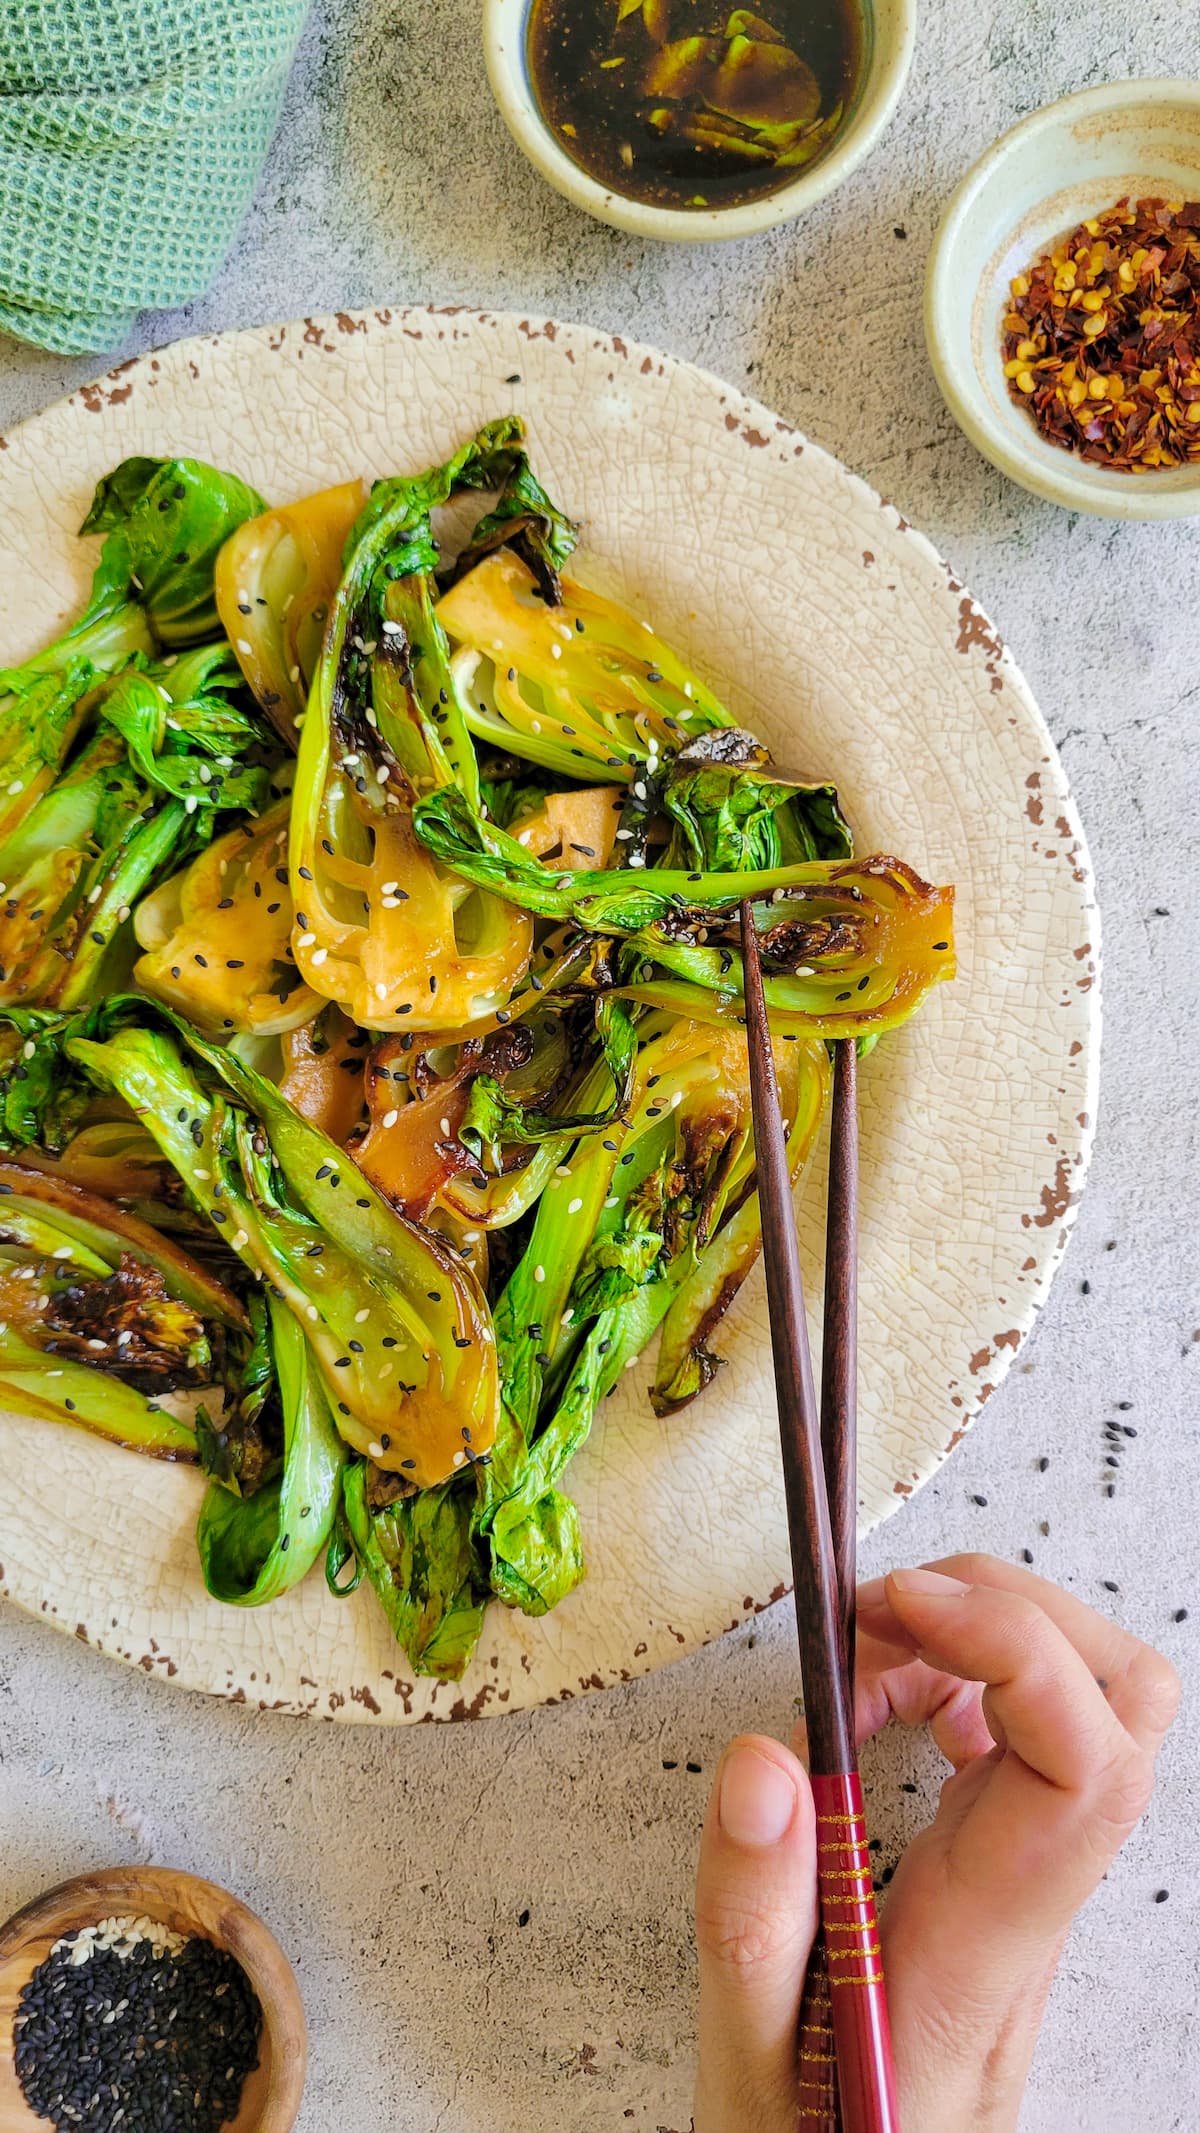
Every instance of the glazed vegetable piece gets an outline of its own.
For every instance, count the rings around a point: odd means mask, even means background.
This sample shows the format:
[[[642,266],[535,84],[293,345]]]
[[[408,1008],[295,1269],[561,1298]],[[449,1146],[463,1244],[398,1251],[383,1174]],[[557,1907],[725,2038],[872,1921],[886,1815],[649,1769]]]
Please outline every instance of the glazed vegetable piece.
[[[269,1301],[271,1370],[281,1412],[283,1444],[278,1466],[251,1495],[216,1479],[211,1480],[198,1517],[197,1540],[207,1591],[228,1605],[262,1605],[301,1581],[329,1542],[340,1500],[347,1450],[337,1431],[314,1358],[294,1317],[272,1297]]]
[[[853,842],[833,785],[775,765],[768,750],[748,732],[728,728],[690,741],[663,773],[658,791],[661,804],[674,826],[674,837],[663,859],[664,866],[721,871],[761,871],[809,860],[833,860],[851,857]]]
[[[480,893],[433,863],[413,835],[410,810],[417,790],[453,784],[477,807],[480,787],[473,749],[449,667],[448,649],[434,614],[432,510],[461,487],[505,479],[518,457],[520,425],[510,422],[483,431],[443,467],[417,479],[379,483],[352,537],[310,696],[298,757],[290,852],[293,898],[308,917],[293,939],[298,967],[307,985],[338,1004],[358,1025],[382,1029],[449,1030],[468,1025],[504,1002],[528,964],[532,929],[509,900]]]
[[[451,576],[454,582],[468,573],[487,555],[506,547],[519,557],[531,573],[546,604],[557,607],[562,601],[561,573],[577,544],[578,527],[554,504],[536,478],[525,454],[521,451],[508,473],[494,508],[479,520],[466,547],[458,555]]]
[[[393,1631],[417,1674],[453,1681],[461,1677],[481,1632],[485,1601],[475,1588],[476,1567],[471,1542],[472,1499],[468,1488],[451,1483],[372,1511],[369,1500],[368,1469],[359,1462],[348,1469],[344,1486],[346,1512],[355,1549]]]
[[[294,749],[308,687],[319,658],[325,624],[341,574],[343,549],[368,499],[364,482],[355,479],[246,520],[222,545],[215,566],[215,595],[219,616],[254,695],[285,742]]]
[[[10,694],[0,701],[0,749],[7,776],[0,802],[0,850],[43,795],[51,788],[72,743],[84,723],[97,672],[88,659],[74,658],[60,668],[35,677],[24,690]]]
[[[477,1529],[493,1589],[505,1602],[535,1615],[558,1603],[583,1572],[577,1514],[556,1486],[562,1470],[588,1435],[597,1403],[647,1342],[739,1194],[753,1162],[745,1033],[660,1018],[647,1023],[638,1053],[637,1094],[627,1117],[600,1140],[583,1143],[541,1197],[526,1251],[495,1308],[502,1395],[500,1424],[489,1465],[478,1473]],[[799,1065],[789,1047],[779,1047],[778,1066],[789,1119],[800,1116]],[[819,1108],[820,1092],[804,1097],[806,1115]]]
[[[100,482],[80,532],[105,534],[89,605],[72,635],[78,641],[97,620],[114,618],[124,604],[134,602],[143,610],[158,645],[172,650],[216,635],[220,627],[214,582],[217,559],[224,542],[244,521],[265,511],[263,499],[239,478],[196,460],[134,457],[124,461]]]
[[[78,1007],[124,981],[133,944],[127,921],[137,900],[185,854],[210,838],[218,810],[257,808],[267,791],[268,774],[261,761],[262,728],[231,698],[241,679],[222,646],[187,652],[171,665],[129,670],[103,685],[95,699],[95,724],[57,778],[0,848],[6,900],[0,908],[0,998]]]
[[[323,1004],[321,997],[299,981],[289,946],[295,918],[286,860],[290,803],[285,797],[256,819],[230,829],[139,903],[134,918],[135,935],[144,952],[132,973],[143,989],[208,1032],[266,1035],[294,1029],[311,1020]]]
[[[312,1351],[341,1435],[350,1446],[418,1487],[431,1486],[465,1465],[462,1417],[472,1417],[478,1449],[486,1449],[495,1427],[496,1365],[491,1316],[472,1276],[446,1244],[402,1219],[358,1176],[340,1150],[297,1114],[262,1076],[164,1011],[127,998],[88,1016],[62,1038],[66,1058],[92,1080],[116,1091],[137,1114],[189,1186],[191,1197],[250,1271],[265,1280],[293,1313]]]
[[[566,779],[591,779],[608,774],[628,782],[690,735],[732,723],[718,700],[650,627],[605,597],[570,579],[562,580],[562,605],[548,606],[528,566],[509,548],[487,556],[439,601],[437,617],[455,648],[453,669],[471,731],[490,746],[525,757]]]
[[[651,1399],[655,1412],[663,1416],[678,1411],[701,1393],[725,1363],[708,1345],[762,1251],[762,1236],[757,1190],[737,1204],[714,1236],[694,1256],[694,1263],[673,1294],[664,1317]],[[810,1038],[786,1051],[776,1042],[777,1060],[784,1059],[796,1080],[787,1145],[789,1170],[793,1185],[797,1184],[810,1154],[825,1110],[830,1083],[829,1054],[823,1042]]]
[[[838,864],[818,863],[734,873],[656,868],[632,874],[624,869],[585,875],[553,871],[534,860],[512,836],[473,814],[456,792],[441,791],[418,803],[413,818],[419,835],[445,864],[542,915],[627,940],[649,960],[720,996],[741,995],[740,955],[713,942],[737,939],[736,907],[740,899],[751,896],[762,937],[767,1002],[830,1039],[894,1027],[908,1017],[931,986],[953,975],[952,889],[930,887],[902,862],[879,856]]]
[[[0,1170],[0,1401],[23,1412],[73,1423],[160,1458],[194,1458],[196,1440],[190,1423],[165,1411],[152,1394],[211,1384],[223,1369],[225,1340],[245,1330],[245,1314],[235,1296],[198,1263],[134,1217],[61,1178],[5,1161]]]
[[[359,1123],[364,1107],[364,1074],[369,1036],[358,1029],[336,1008],[326,1003],[320,1006],[312,1019],[282,1036],[283,1072],[279,1082],[280,1095],[299,1113],[339,1145],[344,1145]]]

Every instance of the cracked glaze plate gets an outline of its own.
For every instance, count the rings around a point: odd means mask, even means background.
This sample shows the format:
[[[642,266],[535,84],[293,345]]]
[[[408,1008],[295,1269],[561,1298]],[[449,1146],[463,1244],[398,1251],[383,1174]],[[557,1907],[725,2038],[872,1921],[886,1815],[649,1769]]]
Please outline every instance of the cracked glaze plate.
[[[860,1520],[867,1527],[897,1510],[950,1452],[1010,1365],[1061,1257],[1090,1146],[1097,1054],[1097,914],[1083,833],[1043,720],[993,628],[927,541],[840,464],[767,411],[703,372],[592,329],[495,315],[415,310],[361,314],[188,342],[131,362],[13,432],[0,452],[0,658],[14,660],[54,634],[82,601],[94,545],[74,538],[96,479],[126,454],[196,454],[236,469],[278,502],[348,476],[418,468],[442,457],[480,422],[515,406],[527,417],[536,466],[557,498],[584,522],[583,569],[648,616],[780,753],[836,775],[864,851],[898,853],[931,880],[955,882],[960,973],[863,1067]],[[319,1576],[259,1611],[225,1609],[205,1596],[192,1537],[200,1479],[47,1423],[0,1416],[0,1577],[14,1601],[159,1679],[294,1713],[386,1722],[492,1714],[624,1681],[700,1646],[784,1593],[789,1573],[764,1293],[753,1280],[723,1330],[728,1366],[698,1404],[666,1423],[649,1414],[645,1369],[625,1375],[568,1478],[582,1511],[590,1571],[560,1610],[538,1623],[494,1607],[467,1679],[454,1687],[412,1682],[370,1593],[337,1603]],[[823,1167],[818,1161],[801,1195],[801,1233],[810,1292],[819,1295]]]

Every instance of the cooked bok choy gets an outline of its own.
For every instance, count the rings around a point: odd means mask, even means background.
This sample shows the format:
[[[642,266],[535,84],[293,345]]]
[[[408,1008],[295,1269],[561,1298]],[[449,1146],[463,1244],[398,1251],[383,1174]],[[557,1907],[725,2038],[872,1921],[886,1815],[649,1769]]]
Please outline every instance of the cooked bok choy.
[[[469,1663],[491,1599],[539,1616],[584,1575],[587,1545],[566,1473],[623,1373],[660,1334],[650,1403],[667,1420],[703,1392],[721,1368],[719,1329],[761,1247],[737,917],[746,898],[758,927],[792,1175],[799,1178],[823,1121],[834,1038],[872,1046],[954,971],[952,896],[889,855],[856,856],[834,782],[776,760],[650,623],[573,574],[576,528],[540,486],[513,417],[483,428],[440,467],[269,506],[239,479],[189,461],[127,461],[100,486],[87,528],[106,535],[90,603],[74,630],[0,679],[0,724],[15,768],[0,816],[0,1390],[8,1406],[203,1467],[199,1559],[213,1597],[243,1607],[276,1599],[323,1558],[333,1592],[369,1584],[416,1672],[454,1680]],[[448,532],[474,491],[482,514],[456,550]]]

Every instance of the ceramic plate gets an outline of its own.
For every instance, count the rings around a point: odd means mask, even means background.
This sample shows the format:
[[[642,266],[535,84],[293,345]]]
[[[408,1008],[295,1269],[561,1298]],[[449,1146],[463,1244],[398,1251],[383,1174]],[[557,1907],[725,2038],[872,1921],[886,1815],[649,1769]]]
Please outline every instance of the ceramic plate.
[[[82,599],[94,545],[74,538],[96,479],[126,454],[197,454],[239,471],[278,502],[354,474],[416,469],[441,458],[481,421],[516,407],[527,419],[537,471],[583,526],[583,569],[647,616],[782,755],[835,773],[863,850],[902,855],[931,881],[956,883],[959,975],[867,1061],[862,1078],[861,1525],[887,1518],[936,1470],[1009,1368],[1062,1253],[1091,1142],[1097,1033],[1097,918],[1083,833],[1043,721],[994,629],[930,544],[854,475],[775,416],[703,372],[586,327],[458,311],[378,311],[188,342],[131,362],[0,440],[0,658],[14,660],[57,632]],[[710,1640],[783,1594],[789,1580],[765,1305],[758,1280],[745,1290],[723,1333],[728,1365],[700,1402],[672,1421],[652,1418],[645,1369],[626,1374],[568,1479],[582,1511],[590,1571],[568,1603],[539,1623],[494,1607],[467,1679],[454,1687],[412,1681],[369,1592],[337,1603],[319,1576],[258,1612],[222,1608],[204,1594],[192,1537],[200,1480],[52,1424],[0,1417],[0,1574],[10,1597],[102,1650],[179,1684],[298,1713],[387,1722],[487,1714],[571,1697],[650,1670]],[[818,1161],[800,1200],[806,1277],[819,1295],[823,1170]]]

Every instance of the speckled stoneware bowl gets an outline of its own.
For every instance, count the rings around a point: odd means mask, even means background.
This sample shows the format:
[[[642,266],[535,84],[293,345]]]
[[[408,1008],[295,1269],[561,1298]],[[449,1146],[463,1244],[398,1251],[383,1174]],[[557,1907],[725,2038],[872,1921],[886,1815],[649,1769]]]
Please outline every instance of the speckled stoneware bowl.
[[[1163,520],[1200,514],[1200,463],[1132,475],[1084,460],[1043,438],[1029,412],[1013,400],[1003,374],[1002,329],[1011,279],[1074,227],[1125,195],[1200,199],[1200,83],[1186,80],[1144,80],[1109,84],[1080,92],[1038,110],[1003,136],[968,173],[949,203],[929,258],[925,303],[926,336],[932,366],[949,408],[972,443],[1001,470],[1034,494],[1068,508],[1119,519]]]
[[[909,73],[916,34],[917,0],[861,0],[864,18],[864,53],[859,84],[843,123],[826,153],[776,191],[736,205],[705,210],[675,209],[632,200],[589,175],[570,155],[543,114],[533,91],[527,59],[527,32],[533,0],[484,0],[484,51],[490,82],[499,108],[516,141],[536,170],[561,194],[598,219],[635,235],[677,242],[709,242],[754,235],[803,214],[845,180],[863,162],[890,121]]]
[[[863,852],[895,853],[957,892],[958,975],[864,1063],[862,1086],[860,1513],[864,1527],[893,1513],[938,1466],[1009,1368],[1059,1261],[1085,1169],[1095,1111],[1098,925],[1087,853],[1072,800],[1044,723],[993,626],[926,540],[845,468],[764,407],[699,370],[595,329],[516,315],[384,310],[187,342],[132,362],[7,436],[0,451],[0,662],[33,651],[81,605],[95,546],[74,536],[97,478],[128,453],[193,452],[236,469],[277,502],[355,474],[415,469],[441,459],[483,420],[515,408],[526,416],[536,470],[583,527],[580,571],[652,620],[782,758],[835,772]],[[275,1604],[225,1609],[205,1596],[194,1543],[199,1477],[50,1423],[0,1416],[0,1554],[4,1588],[28,1609],[161,1679],[292,1712],[391,1722],[474,1716],[567,1697],[648,1671],[710,1640],[783,1593],[790,1575],[765,1300],[754,1277],[719,1332],[728,1366],[691,1409],[665,1422],[649,1411],[647,1365],[623,1376],[566,1479],[581,1508],[589,1575],[563,1606],[541,1621],[494,1607],[463,1683],[415,1682],[369,1590],[337,1601],[318,1572]],[[819,1296],[824,1181],[816,1163],[801,1198],[801,1241],[811,1296]]]

